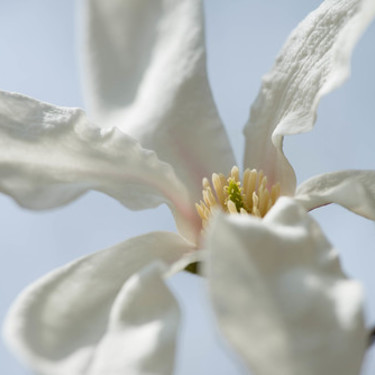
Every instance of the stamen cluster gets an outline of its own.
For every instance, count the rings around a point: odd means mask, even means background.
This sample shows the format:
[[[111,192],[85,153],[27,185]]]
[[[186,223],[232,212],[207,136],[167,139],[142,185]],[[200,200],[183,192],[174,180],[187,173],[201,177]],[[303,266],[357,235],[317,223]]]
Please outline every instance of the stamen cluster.
[[[212,185],[206,177],[202,180],[203,190],[203,200],[196,204],[196,209],[202,220],[203,229],[205,228],[212,214],[212,211],[218,208],[231,214],[249,214],[263,218],[276,201],[280,195],[280,183],[273,185],[270,190],[267,186],[267,178],[261,171],[246,169],[243,174],[243,183],[242,187],[239,173],[239,168],[235,165],[231,171],[230,175],[226,177],[222,174],[213,173],[212,178]]]

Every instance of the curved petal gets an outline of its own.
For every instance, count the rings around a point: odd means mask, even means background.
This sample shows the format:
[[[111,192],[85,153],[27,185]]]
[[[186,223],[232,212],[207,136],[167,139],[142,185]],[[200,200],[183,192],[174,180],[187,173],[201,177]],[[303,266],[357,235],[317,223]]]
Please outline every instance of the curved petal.
[[[296,134],[311,130],[315,121],[317,108],[321,97],[339,86],[348,76],[350,72],[350,57],[355,44],[375,14],[375,3],[371,0],[326,0],[322,5],[309,15],[292,33],[280,53],[271,72],[264,76],[262,86],[255,102],[252,107],[250,119],[246,125],[244,131],[246,138],[245,167],[252,167],[262,169],[268,177],[271,184],[280,181],[283,194],[293,195],[296,184],[294,172],[291,166],[285,157],[282,150],[284,135]]]
[[[288,198],[281,198],[263,220],[240,215],[225,217],[220,215],[211,229],[207,243],[209,251],[208,276],[211,296],[218,321],[225,336],[243,358],[251,370],[258,375],[280,374],[329,375],[333,374],[348,375],[358,374],[367,344],[367,337],[362,314],[362,290],[358,283],[347,279],[341,270],[337,255],[322,233],[319,227],[298,204]]]
[[[375,171],[369,170],[346,170],[318,175],[302,183],[297,189],[295,199],[304,206],[308,211],[318,207],[331,203],[336,203],[360,215],[375,221]]]
[[[44,375],[91,375],[100,373],[113,374],[134,374],[123,369],[144,369],[139,374],[150,374],[150,366],[155,366],[155,373],[165,374],[160,369],[171,368],[173,364],[172,355],[176,324],[176,306],[160,281],[156,281],[154,273],[137,273],[144,267],[159,259],[169,266],[191,252],[191,246],[176,234],[164,232],[156,232],[130,239],[114,247],[80,259],[54,271],[27,288],[18,298],[8,314],[4,328],[5,338],[14,352],[34,370]],[[121,347],[113,348],[124,339],[122,358],[115,356],[107,364],[105,360],[111,350],[120,356]],[[164,365],[159,362],[163,359],[167,361]],[[103,366],[112,366],[105,371]],[[133,338],[138,333],[137,341]],[[160,354],[162,358],[154,358]]]
[[[161,159],[170,163],[197,200],[200,198],[202,178],[211,176],[213,172],[226,172],[235,164],[229,141],[216,109],[209,86],[206,69],[206,61],[202,7],[200,0],[86,0],[83,14],[85,18],[83,45],[85,54],[83,71],[89,108],[97,122],[105,126],[116,126],[139,141],[143,147],[154,150]]]
[[[156,374],[165,375],[173,373],[176,344],[180,318],[179,308],[177,302],[165,284],[161,273],[163,269],[154,264],[132,276],[121,291],[114,304],[111,314],[107,332],[96,349],[92,357],[92,362],[87,371],[90,375],[115,374],[140,375]]]
[[[68,203],[90,189],[94,189],[110,195],[131,209],[140,209],[154,207],[162,203],[167,203],[174,213],[180,230],[186,237],[194,238],[192,233],[198,230],[200,223],[188,193],[169,165],[159,160],[153,152],[143,149],[135,140],[116,129],[105,130],[96,128],[90,124],[84,113],[78,109],[64,108],[42,103],[22,95],[0,92],[0,191],[10,195],[21,205],[33,209],[47,209]]]

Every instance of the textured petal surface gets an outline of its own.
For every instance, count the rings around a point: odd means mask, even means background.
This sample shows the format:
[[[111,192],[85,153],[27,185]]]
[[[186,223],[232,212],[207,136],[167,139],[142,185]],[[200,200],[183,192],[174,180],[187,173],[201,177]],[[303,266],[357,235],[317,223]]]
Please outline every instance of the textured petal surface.
[[[142,268],[156,260],[161,260],[168,266],[190,253],[191,247],[178,235],[165,232],[156,232],[131,239],[114,247],[83,258],[54,271],[27,288],[18,298],[9,312],[5,325],[4,332],[9,345],[19,357],[37,372],[44,375],[127,374],[169,374],[173,366],[174,343],[178,316],[175,303],[158,275],[152,269],[141,272]]]
[[[88,190],[94,189],[110,195],[131,209],[140,209],[154,207],[162,203],[167,203],[175,214],[177,224],[184,235],[193,239],[194,226],[200,224],[186,189],[168,164],[161,162],[153,152],[143,149],[137,141],[115,129],[99,129],[91,125],[81,110],[54,106],[20,95],[1,92],[0,97],[0,183],[0,191],[9,194],[23,206],[34,209],[44,209],[66,204]]]
[[[323,174],[312,178],[302,183],[297,189],[295,199],[303,205],[308,210],[313,209],[331,203],[336,203],[358,214],[370,219],[375,220],[375,171],[367,170],[348,170]]]
[[[350,61],[351,53],[355,44],[375,14],[375,2],[371,0],[326,0],[320,7],[309,15],[292,33],[280,53],[271,72],[264,76],[262,86],[255,102],[252,107],[249,121],[244,130],[246,138],[246,149],[244,161],[245,167],[252,167],[262,169],[268,177],[271,184],[280,181],[283,193],[293,195],[296,183],[294,172],[284,155],[282,149],[284,135],[300,133],[310,131],[315,122],[317,107],[321,97],[340,85],[348,76],[350,72]]]
[[[86,94],[90,111],[101,126],[115,126],[140,141],[143,147],[154,150],[161,159],[173,165],[177,174],[195,195],[196,199],[200,197],[202,177],[210,176],[214,172],[227,173],[234,164],[234,158],[225,132],[213,101],[207,78],[202,6],[200,0],[87,0],[84,7],[85,27],[83,40],[85,51],[83,72],[85,76]]]
[[[346,278],[341,270],[337,255],[325,238],[317,224],[307,215],[304,209],[288,198],[281,198],[263,220],[244,216],[219,216],[211,229],[207,244],[210,254],[207,272],[212,300],[218,321],[225,336],[243,358],[254,374],[261,375],[277,374],[284,375],[350,375],[359,374],[362,359],[366,349],[367,338],[362,315],[362,292],[359,284]]]

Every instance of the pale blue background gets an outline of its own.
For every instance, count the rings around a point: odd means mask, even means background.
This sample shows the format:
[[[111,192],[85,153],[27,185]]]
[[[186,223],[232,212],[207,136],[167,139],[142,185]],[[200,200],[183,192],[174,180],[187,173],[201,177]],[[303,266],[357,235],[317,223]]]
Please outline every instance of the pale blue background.
[[[98,194],[91,193],[78,201],[62,209],[46,213],[31,213],[19,208],[8,197],[0,196],[0,220],[2,228],[0,238],[0,320],[14,297],[29,283],[50,270],[79,256],[111,245],[138,234],[159,229],[173,229],[173,222],[166,208],[139,213],[130,212],[109,198]],[[209,75],[217,104],[236,150],[237,159],[241,160],[243,149],[242,127],[248,115],[249,106],[258,91],[261,76],[271,68],[275,56],[288,34],[307,13],[320,3],[315,0],[262,1],[248,0],[206,0]],[[83,106],[79,83],[77,34],[75,26],[74,0],[2,0],[0,4],[0,89],[21,92],[55,104],[71,106]],[[375,48],[375,28],[373,24],[357,47],[353,61],[353,77],[339,90],[323,99],[320,107],[317,125],[312,133],[286,139],[285,150],[296,170],[299,181],[322,172],[351,168],[364,168],[375,169]],[[181,299],[186,318],[177,367],[177,375],[204,374],[226,375],[246,373],[235,358],[217,344],[217,335],[206,304],[204,283],[190,275],[179,275],[172,282],[172,286]],[[375,325],[375,271],[375,224],[337,207],[326,207],[315,214],[332,242],[342,254],[343,264],[348,273],[364,282],[367,298],[367,319],[370,324]],[[0,345],[0,374],[18,375],[29,373]],[[375,373],[375,359],[369,357],[363,374]]]

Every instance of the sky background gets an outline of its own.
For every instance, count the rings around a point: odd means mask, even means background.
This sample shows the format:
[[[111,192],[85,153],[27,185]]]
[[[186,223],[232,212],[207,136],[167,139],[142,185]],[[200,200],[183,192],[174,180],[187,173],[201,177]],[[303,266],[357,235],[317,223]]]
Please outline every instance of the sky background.
[[[111,199],[97,193],[90,193],[65,208],[42,213],[34,213],[21,209],[8,197],[0,195],[0,221],[2,225],[0,240],[0,316],[1,322],[11,302],[26,285],[51,270],[80,256],[115,244],[133,236],[155,230],[174,230],[173,220],[165,206],[156,210],[133,213]],[[229,134],[238,162],[242,161],[243,145],[242,128],[247,119],[250,106],[258,91],[262,75],[270,69],[275,57],[289,33],[304,17],[321,2],[313,0],[256,1],[252,0],[205,0],[209,77],[216,102]],[[79,51],[76,0],[2,0],[0,7],[0,89],[23,93],[44,101],[66,106],[83,106],[79,74]],[[375,25],[371,26],[356,48],[352,64],[352,77],[343,87],[323,99],[320,105],[316,126],[312,132],[285,139],[285,152],[295,169],[300,182],[316,174],[342,169],[375,169]],[[213,373],[217,375],[246,374],[237,357],[219,340],[205,296],[204,281],[194,276],[182,274],[173,278],[170,285],[180,300],[184,313],[184,320],[178,357],[176,375]],[[347,273],[363,282],[366,294],[366,311],[368,325],[375,325],[375,224],[338,207],[328,206],[314,213],[328,237],[341,254],[343,266]],[[3,374],[30,375],[0,343],[0,367]],[[375,351],[373,347],[365,364],[363,375],[375,373]]]

